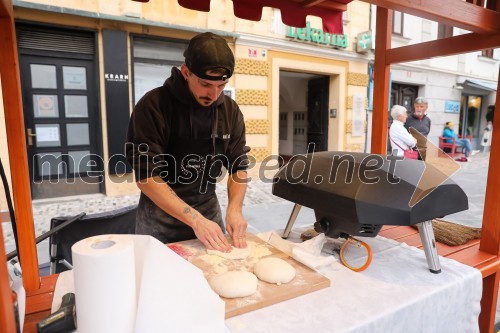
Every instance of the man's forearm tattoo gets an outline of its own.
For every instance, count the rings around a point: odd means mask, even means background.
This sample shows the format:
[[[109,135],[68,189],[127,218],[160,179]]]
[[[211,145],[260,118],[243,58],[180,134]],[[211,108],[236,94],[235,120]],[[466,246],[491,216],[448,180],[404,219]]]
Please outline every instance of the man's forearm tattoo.
[[[185,214],[189,214],[193,219],[197,219],[198,217],[198,216],[195,211],[192,210],[191,207],[186,207],[183,209],[183,213]]]

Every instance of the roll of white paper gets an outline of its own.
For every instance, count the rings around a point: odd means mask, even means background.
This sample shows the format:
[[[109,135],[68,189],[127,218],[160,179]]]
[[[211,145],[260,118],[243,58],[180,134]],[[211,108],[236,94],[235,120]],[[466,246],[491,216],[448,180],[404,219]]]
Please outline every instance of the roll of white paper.
[[[131,237],[124,235],[102,235],[84,239],[74,244],[72,250],[78,333],[122,333],[133,332],[135,323],[137,302],[136,291],[136,282],[134,258],[134,243]]]

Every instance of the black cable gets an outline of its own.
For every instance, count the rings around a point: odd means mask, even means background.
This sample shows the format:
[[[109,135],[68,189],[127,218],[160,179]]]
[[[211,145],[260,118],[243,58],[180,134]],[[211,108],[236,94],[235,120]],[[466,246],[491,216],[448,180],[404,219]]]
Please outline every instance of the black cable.
[[[86,214],[87,213],[83,212],[71,218],[69,218],[64,222],[56,227],[53,228],[36,238],[35,243],[37,244],[51,236],[55,233],[64,228],[70,224],[76,221],[81,219],[82,217],[86,215]],[[7,260],[9,260],[18,255],[17,249],[7,254]]]
[[[0,158],[0,174],[4,188],[5,196],[6,196],[7,204],[11,221],[12,228],[15,242],[16,252],[18,252],[19,248],[18,246],[17,227],[15,218],[14,209],[11,198],[10,191],[5,172],[3,165]]]

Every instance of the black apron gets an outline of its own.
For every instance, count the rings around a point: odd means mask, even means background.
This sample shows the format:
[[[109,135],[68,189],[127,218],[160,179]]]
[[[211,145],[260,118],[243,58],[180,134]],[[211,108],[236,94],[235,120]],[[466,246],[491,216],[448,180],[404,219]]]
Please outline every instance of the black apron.
[[[213,157],[218,154],[222,154],[224,145],[223,140],[217,135],[218,119],[217,110],[213,109],[211,138],[201,139],[172,138],[169,143],[168,152],[175,160],[175,169],[170,167],[170,172],[175,171],[174,174],[167,175],[164,181],[168,183],[178,196],[190,206],[195,209],[206,218],[218,224],[224,233],[224,226],[220,206],[215,191],[215,179],[221,172],[222,162]],[[165,212],[143,193],[141,192],[137,215],[136,234],[145,234],[150,235],[165,243],[177,242],[197,238],[192,228]]]

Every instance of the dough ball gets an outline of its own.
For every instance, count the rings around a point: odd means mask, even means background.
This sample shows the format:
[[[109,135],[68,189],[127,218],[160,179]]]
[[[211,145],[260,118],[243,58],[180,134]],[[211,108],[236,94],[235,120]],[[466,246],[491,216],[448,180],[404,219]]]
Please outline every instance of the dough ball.
[[[256,276],[252,273],[247,271],[229,271],[211,278],[209,282],[210,285],[215,292],[221,296],[228,298],[234,298],[250,296],[256,292],[257,286],[258,281]]]
[[[251,249],[249,244],[246,248],[238,248],[232,247],[231,251],[227,253],[215,250],[213,250],[207,249],[207,254],[214,255],[216,255],[223,258],[230,259],[246,259],[251,253]]]
[[[257,277],[261,280],[266,282],[279,284],[283,283],[287,283],[291,281],[296,275],[296,271],[294,267],[283,259],[270,257],[259,260],[254,267],[254,272]]]

